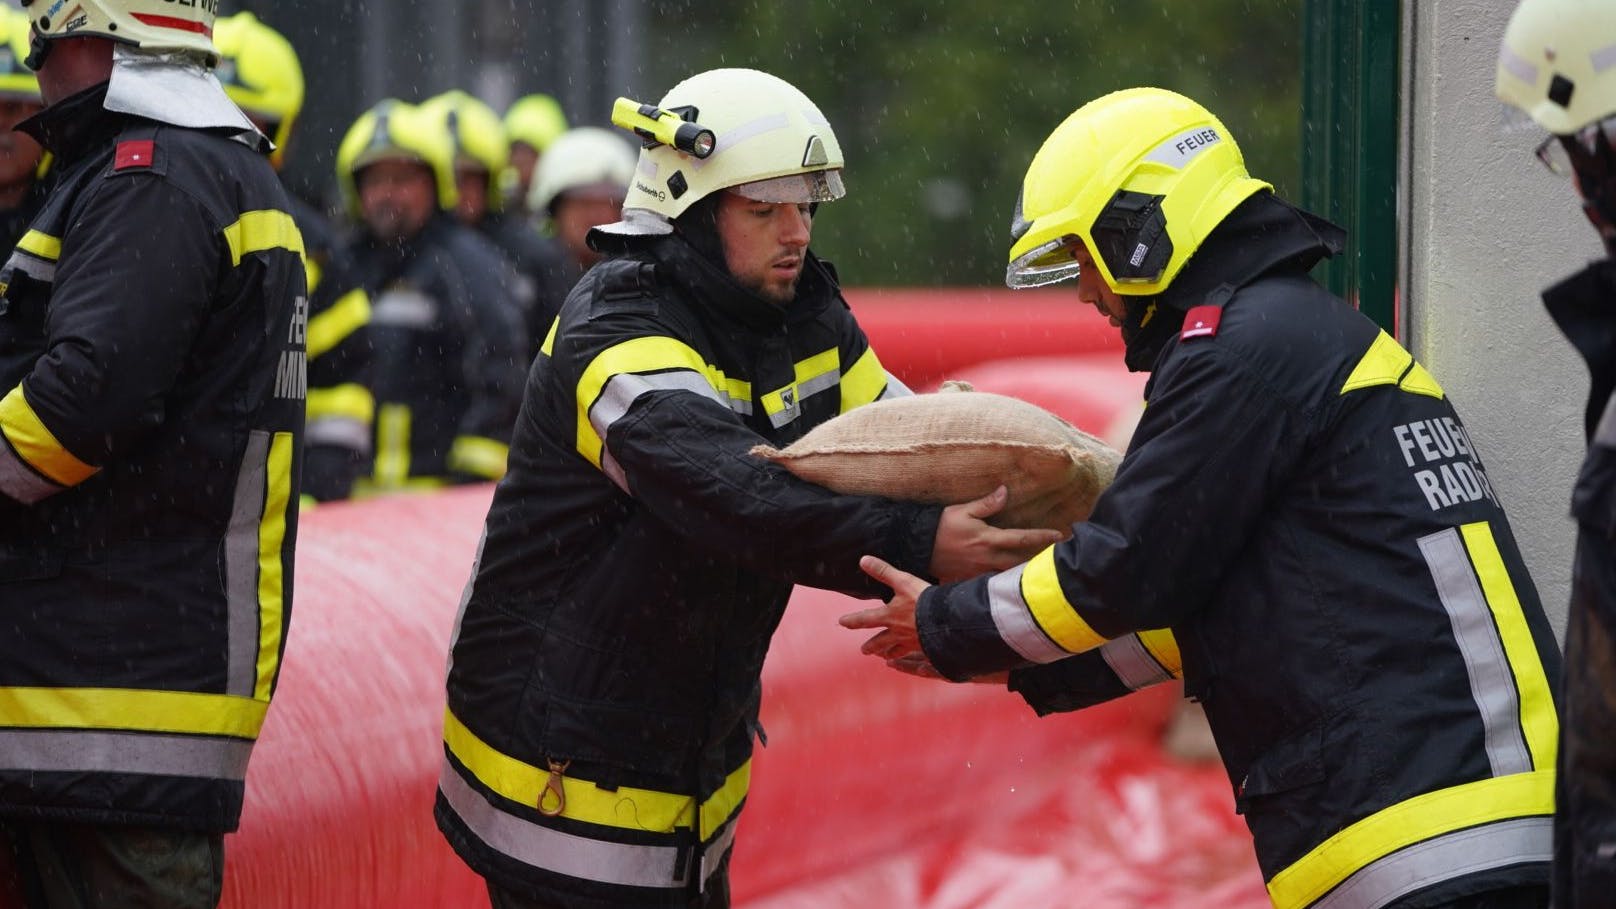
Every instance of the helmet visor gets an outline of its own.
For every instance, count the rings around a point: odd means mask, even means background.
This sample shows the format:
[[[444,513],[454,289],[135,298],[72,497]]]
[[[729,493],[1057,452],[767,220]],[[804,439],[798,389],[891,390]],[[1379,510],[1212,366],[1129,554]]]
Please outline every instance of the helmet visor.
[[[1049,241],[1014,259],[1006,269],[1006,286],[1012,289],[1023,289],[1044,286],[1076,278],[1080,273],[1080,264],[1076,257],[1076,237],[1066,236]]]
[[[839,170],[825,170],[785,176],[739,184],[728,188],[733,192],[757,202],[795,204],[812,204],[837,200],[845,196],[845,188]]]

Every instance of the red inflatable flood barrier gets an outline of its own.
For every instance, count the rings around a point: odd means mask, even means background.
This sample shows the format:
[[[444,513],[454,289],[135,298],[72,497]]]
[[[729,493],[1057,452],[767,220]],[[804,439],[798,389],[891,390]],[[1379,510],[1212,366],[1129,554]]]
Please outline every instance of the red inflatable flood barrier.
[[[1261,907],[1268,902],[1220,767],[1176,765],[1156,745],[1176,692],[1165,687],[1082,713],[1040,719],[999,686],[954,685],[905,677],[858,653],[862,635],[836,626],[837,615],[869,604],[799,587],[776,636],[765,672],[763,721],[770,743],[757,751],[752,793],[737,840],[733,873],[736,906],[766,909],[969,909],[1082,905],[1099,909],[1156,906]],[[227,839],[226,908],[345,909],[488,906],[483,883],[457,859],[435,830],[430,809],[441,757],[442,681],[448,640],[490,495],[488,486],[320,507],[302,515],[296,578],[296,608],[278,695],[253,758],[241,831]],[[1120,406],[1138,407],[1137,379],[1122,373],[1118,354],[988,365],[951,351],[947,366],[983,389],[1025,397],[1102,436]]]

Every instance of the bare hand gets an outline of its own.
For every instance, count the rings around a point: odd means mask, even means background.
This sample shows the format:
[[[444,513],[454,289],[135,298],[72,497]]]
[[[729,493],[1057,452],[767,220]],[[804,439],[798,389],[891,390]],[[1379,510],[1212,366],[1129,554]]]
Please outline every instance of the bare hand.
[[[919,598],[930,585],[920,578],[902,571],[876,557],[866,555],[860,559],[860,567],[870,576],[893,590],[894,596],[882,606],[843,615],[838,622],[849,629],[883,628],[862,645],[861,652],[885,658],[890,665],[903,661],[914,662],[927,660],[918,640],[915,613]]]
[[[938,525],[930,569],[933,575],[943,582],[963,580],[987,573],[1001,571],[1026,562],[1044,549],[1064,539],[1068,535],[1059,531],[1043,529],[1004,529],[991,526],[986,520],[1004,507],[1008,497],[1007,488],[1001,485],[992,493],[978,500],[945,508]]]

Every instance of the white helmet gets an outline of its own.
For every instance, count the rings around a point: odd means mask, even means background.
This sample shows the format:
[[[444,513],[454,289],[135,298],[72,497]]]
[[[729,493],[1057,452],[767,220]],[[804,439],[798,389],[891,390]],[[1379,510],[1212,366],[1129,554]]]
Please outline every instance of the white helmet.
[[[1496,74],[1496,91],[1500,99],[1522,110],[1551,134],[1568,135],[1616,113],[1616,5],[1607,0],[1523,0],[1511,16],[1500,49]]]
[[[636,167],[634,150],[619,133],[596,127],[579,127],[565,132],[551,143],[536,168],[527,202],[529,211],[542,214],[547,213],[552,203],[563,193],[592,186],[611,186],[621,195],[625,193]]]
[[[598,229],[619,234],[665,233],[672,229],[668,222],[685,212],[694,202],[725,188],[759,201],[798,204],[832,201],[846,194],[840,173],[844,163],[842,150],[829,124],[812,100],[784,80],[760,71],[736,68],[712,70],[692,76],[672,88],[655,107],[619,98],[613,113],[613,123],[637,134],[644,143],[624,206],[624,220]]]
[[[190,52],[205,58],[209,66],[218,64],[219,55],[211,40],[217,4],[213,2],[178,3],[171,0],[76,0],[72,4],[43,0],[21,0],[37,37],[36,44],[66,37],[101,37],[149,51]],[[31,61],[40,59],[42,47],[36,46]]]

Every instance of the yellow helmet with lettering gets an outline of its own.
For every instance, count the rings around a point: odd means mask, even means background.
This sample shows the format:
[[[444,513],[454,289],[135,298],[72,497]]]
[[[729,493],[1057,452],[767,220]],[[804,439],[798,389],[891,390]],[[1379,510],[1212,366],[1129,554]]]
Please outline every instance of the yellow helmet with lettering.
[[[389,159],[405,159],[418,161],[431,169],[436,182],[438,207],[444,210],[453,209],[458,199],[453,163],[454,153],[452,141],[432,113],[419,106],[388,98],[377,104],[360,116],[348,131],[338,149],[336,164],[337,176],[345,208],[351,217],[360,217],[356,175],[370,164]]]
[[[1035,156],[1025,176],[1012,221],[1012,244],[1005,283],[1014,288],[1037,286],[1077,277],[1078,268],[1071,249],[1074,239],[1088,249],[1106,284],[1120,295],[1152,295],[1164,291],[1213,230],[1244,200],[1271,185],[1250,177],[1237,144],[1221,122],[1201,105],[1177,93],[1157,88],[1135,88],[1109,94],[1080,107],[1055,129]]]
[[[1522,0],[1511,16],[1500,46],[1495,87],[1500,99],[1520,109],[1550,133],[1567,136],[1616,113],[1616,5],[1605,0]]]
[[[461,90],[452,90],[431,98],[422,105],[443,127],[452,140],[456,167],[480,170],[487,174],[487,197],[490,210],[497,211],[503,206],[502,176],[509,163],[509,145],[501,118],[483,101]]]
[[[620,97],[614,107],[613,123],[640,136],[643,145],[624,206],[624,221],[597,228],[608,233],[660,233],[664,223],[680,216],[695,202],[724,188],[764,202],[808,204],[832,201],[846,194],[842,178],[843,152],[830,125],[813,101],[785,80],[761,71],[740,68],[711,70],[692,76],[672,88],[654,107]]]
[[[30,28],[28,18],[15,9],[8,6],[0,8],[0,27],[3,31],[3,41],[0,45],[0,97],[36,102],[41,99],[36,75],[24,63],[29,54]]]
[[[568,129],[567,119],[559,103],[550,94],[534,93],[523,97],[514,102],[507,111],[503,121],[508,140],[512,142],[522,142],[542,153],[557,138]]]
[[[215,71],[228,96],[246,113],[266,123],[266,131],[277,146],[271,161],[279,167],[294,123],[304,103],[305,87],[303,72],[295,49],[281,33],[259,21],[251,12],[241,12],[218,20],[214,32],[214,42],[220,54],[220,61]]]
[[[218,61],[218,53],[211,40],[218,0],[195,0],[189,3],[159,0],[20,0],[38,40],[46,42],[65,37],[101,37],[149,51],[194,53],[212,65]],[[36,47],[33,52],[38,55],[42,48]]]

